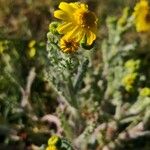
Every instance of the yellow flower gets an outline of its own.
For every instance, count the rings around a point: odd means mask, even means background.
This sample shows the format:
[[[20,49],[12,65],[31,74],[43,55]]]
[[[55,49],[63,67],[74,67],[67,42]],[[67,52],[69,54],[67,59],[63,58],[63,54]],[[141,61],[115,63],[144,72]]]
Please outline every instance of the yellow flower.
[[[36,48],[34,47],[36,43],[36,41],[35,40],[31,40],[28,44],[27,54],[29,58],[33,58],[36,54]]]
[[[45,149],[48,150],[58,150],[56,146],[52,145],[50,146],[49,146]]]
[[[28,49],[27,54],[30,58],[33,58],[36,54],[36,50],[33,46],[32,48]]]
[[[134,82],[137,76],[137,73],[132,73],[127,75],[122,79],[122,83],[125,88],[127,91],[131,91],[131,90],[133,87]]]
[[[134,9],[134,11],[133,15],[135,19],[134,21],[136,28],[137,32],[146,32],[150,31],[150,8],[149,4],[147,0],[141,0],[141,1],[137,3]]]
[[[150,96],[150,88],[146,87],[145,87],[141,89],[140,92],[140,96],[146,97],[144,96]]]
[[[79,43],[75,40],[77,39],[72,39],[68,38],[65,36],[61,38],[60,43],[60,47],[62,52],[67,53],[72,53],[77,51],[79,47]]]
[[[122,15],[119,19],[117,23],[118,25],[118,26],[122,27],[127,23],[127,19],[129,15],[129,7],[125,7],[123,10],[123,14]]]
[[[0,54],[4,52],[3,51],[7,50],[8,48],[8,41],[7,40],[3,40],[1,41],[0,42]]]
[[[132,72],[133,72],[138,69],[139,69],[140,61],[141,60],[137,60],[129,59],[129,60],[125,62],[125,68]]]
[[[58,150],[57,145],[59,144],[60,140],[60,139],[57,135],[53,135],[53,136],[49,138],[48,143],[48,148],[47,146],[46,150]]]
[[[88,6],[85,4],[79,2],[71,3],[61,2],[59,6],[60,10],[56,10],[54,13],[54,16],[59,19],[63,21],[64,22],[60,25],[59,25],[57,29],[60,34],[64,34],[69,38],[74,39],[72,38],[76,38],[78,42],[81,41],[86,35],[87,41],[87,45],[91,45],[96,38],[97,24],[97,18],[95,14],[92,11],[88,10]]]
[[[33,48],[31,47],[35,46],[36,42],[35,40],[31,40],[28,45],[29,48]]]
[[[5,49],[3,45],[3,42],[0,41],[0,54],[3,53],[3,52]]]
[[[48,141],[48,145],[55,145],[60,139],[57,135],[53,135]]]

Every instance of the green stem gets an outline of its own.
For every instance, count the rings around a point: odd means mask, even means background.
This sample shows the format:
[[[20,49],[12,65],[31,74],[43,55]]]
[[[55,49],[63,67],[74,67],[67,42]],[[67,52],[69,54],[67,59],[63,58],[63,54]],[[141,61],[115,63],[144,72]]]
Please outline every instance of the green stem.
[[[76,92],[75,94],[73,86],[72,81],[70,76],[68,79],[68,88],[71,100],[72,101],[70,101],[72,106],[73,106],[77,109],[78,109],[78,105],[76,97]]]
[[[84,76],[86,72],[88,64],[89,64],[89,60],[87,58],[82,64],[78,71],[78,72],[74,85],[74,94],[76,94],[81,87],[81,86],[83,79]]]

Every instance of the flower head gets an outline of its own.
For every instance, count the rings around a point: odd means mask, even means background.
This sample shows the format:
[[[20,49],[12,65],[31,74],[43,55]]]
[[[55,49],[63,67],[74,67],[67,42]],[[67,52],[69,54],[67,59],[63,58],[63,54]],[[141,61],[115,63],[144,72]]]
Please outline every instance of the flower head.
[[[48,144],[49,145],[56,145],[56,144],[60,139],[58,136],[54,135],[50,138],[49,137]]]
[[[133,85],[137,76],[137,73],[132,73],[127,75],[122,79],[122,83],[125,88],[127,91],[131,91],[133,87]]]
[[[150,88],[146,87],[145,87],[141,89],[140,92],[140,96],[146,97],[144,96],[150,96]]]
[[[0,40],[0,54],[4,52],[3,51],[7,50],[8,48],[8,43],[10,43],[6,40]]]
[[[27,54],[29,58],[33,58],[36,54],[36,47],[35,49],[36,41],[35,40],[31,40],[28,44]]]
[[[51,145],[47,147],[46,150],[58,150],[56,146],[52,145]]]
[[[69,38],[75,38],[79,41],[77,42],[81,41],[86,35],[87,41],[87,45],[91,45],[96,38],[97,22],[97,18],[95,14],[92,11],[88,10],[88,6],[85,4],[77,2],[73,3],[71,3],[61,2],[59,6],[60,10],[56,10],[53,15],[57,18],[62,20],[63,22],[62,24],[57,27],[58,31],[60,34],[64,34]]]
[[[35,40],[31,40],[28,44],[28,47],[31,48],[35,46],[36,42]]]
[[[125,68],[129,70],[131,72],[133,72],[139,69],[140,64],[140,60],[136,60],[130,59],[129,60],[125,62]]]
[[[48,141],[48,148],[47,146],[46,150],[58,150],[57,146],[58,147],[59,144],[60,146],[60,138],[56,135],[54,135],[50,137]]]
[[[60,43],[60,47],[62,51],[62,52],[66,53],[70,53],[75,52],[78,50],[79,44],[76,40],[77,39],[72,39],[68,38],[65,36],[61,38]]]
[[[135,24],[137,32],[146,32],[150,31],[150,8],[149,4],[147,0],[139,0],[141,1],[137,3],[134,9],[134,11],[133,15],[135,19]]]

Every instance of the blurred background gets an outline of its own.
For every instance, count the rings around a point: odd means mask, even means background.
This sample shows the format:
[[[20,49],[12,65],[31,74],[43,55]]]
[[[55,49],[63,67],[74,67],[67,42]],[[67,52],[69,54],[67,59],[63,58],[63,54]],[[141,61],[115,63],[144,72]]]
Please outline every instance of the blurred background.
[[[57,93],[55,91],[44,77],[44,73],[45,69],[48,65],[46,47],[47,37],[47,33],[49,30],[49,25],[52,21],[56,20],[53,15],[54,10],[56,10],[61,0],[0,0],[0,150],[27,150],[40,150],[42,144],[46,144],[48,139],[53,132],[54,134],[59,127],[59,114],[61,106],[58,107]],[[106,18],[109,16],[116,16],[116,18],[121,17],[123,9],[128,6],[133,10],[135,5],[138,0],[78,0],[78,2],[86,2],[91,10],[93,10],[97,15],[99,19],[98,23],[99,29],[97,44],[100,45],[103,38],[107,37],[108,31],[106,24]],[[141,77],[142,85],[149,85],[150,81],[145,81],[145,79],[149,78],[150,72],[148,69],[148,62],[150,58],[147,54],[147,44],[146,42],[148,38],[140,34],[136,34],[135,30],[131,29],[131,33],[129,32],[123,37],[125,42],[133,43],[134,40],[141,41],[140,46],[143,51],[137,51],[141,48],[137,49],[136,56],[133,51],[130,56],[124,56],[128,58],[132,57],[144,60],[143,63],[145,66],[145,77]],[[148,142],[144,142],[141,138],[135,145],[134,149],[131,145],[134,143],[130,142],[125,146],[119,149],[141,150],[142,150],[142,144],[145,144],[145,150],[149,150]],[[99,45],[95,54],[93,62],[94,66],[98,66],[102,60],[101,59],[101,49]],[[131,98],[132,100],[137,93],[131,94],[125,93],[123,98],[126,99]],[[55,114],[58,118],[54,118],[49,121],[49,116],[46,116],[48,114]],[[125,125],[120,128],[119,132],[123,130],[127,126]],[[67,2],[74,2],[77,0],[62,0]],[[23,99],[29,98],[29,103]],[[45,117],[42,121],[40,120],[44,115]],[[93,77],[97,80],[97,75]],[[105,120],[106,115],[101,121]],[[146,137],[145,141],[150,139]],[[136,122],[140,118],[136,118]],[[85,118],[87,119],[85,112]],[[91,148],[90,150],[96,150]],[[138,84],[139,87],[142,86]],[[96,149],[100,150],[100,148]],[[102,149],[106,150],[110,149]],[[86,106],[85,111],[86,113]]]

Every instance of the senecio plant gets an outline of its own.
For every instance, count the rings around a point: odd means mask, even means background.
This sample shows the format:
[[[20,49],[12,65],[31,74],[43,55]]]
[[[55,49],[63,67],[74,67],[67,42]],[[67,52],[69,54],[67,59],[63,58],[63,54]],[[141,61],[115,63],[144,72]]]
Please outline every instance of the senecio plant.
[[[47,47],[50,66],[48,75],[58,91],[62,93],[62,94],[68,101],[71,106],[78,108],[78,102],[77,98],[78,92],[81,87],[82,81],[87,69],[89,61],[88,54],[85,49],[91,50],[90,49],[94,48],[94,42],[96,38],[97,22],[97,18],[94,13],[89,10],[87,5],[82,3],[71,3],[61,2],[59,6],[60,10],[56,10],[54,13],[54,16],[62,21],[62,23],[58,22],[52,22],[50,25],[50,31],[48,34],[48,42]]]
[[[134,140],[138,142],[141,138],[146,139],[150,134],[149,128],[150,108],[150,73],[148,69],[148,64],[149,58],[144,54],[142,58],[137,50],[141,48],[140,43],[133,39],[131,43],[126,39],[126,35],[129,32],[133,32],[134,25],[136,29],[136,34],[143,34],[148,35],[150,31],[150,6],[147,0],[141,0],[135,5],[133,12],[129,8],[125,8],[121,17],[120,18],[112,17],[108,17],[106,21],[108,32],[108,36],[101,41],[95,40],[98,32],[98,26],[99,20],[95,13],[88,9],[88,5],[80,2],[71,3],[61,2],[59,5],[59,10],[54,11],[54,17],[58,19],[58,22],[51,22],[49,26],[49,31],[47,35],[48,39],[47,43],[48,65],[45,71],[45,79],[50,82],[58,95],[57,99],[59,103],[56,113],[57,116],[60,120],[61,126],[58,132],[49,139],[46,150],[71,150],[75,149],[84,150],[98,150],[129,149],[134,147]],[[98,61],[96,58],[97,53],[100,55]],[[66,140],[64,140],[64,135],[72,144]],[[149,147],[148,143],[145,143],[145,148]],[[131,142],[128,148],[127,142]]]

